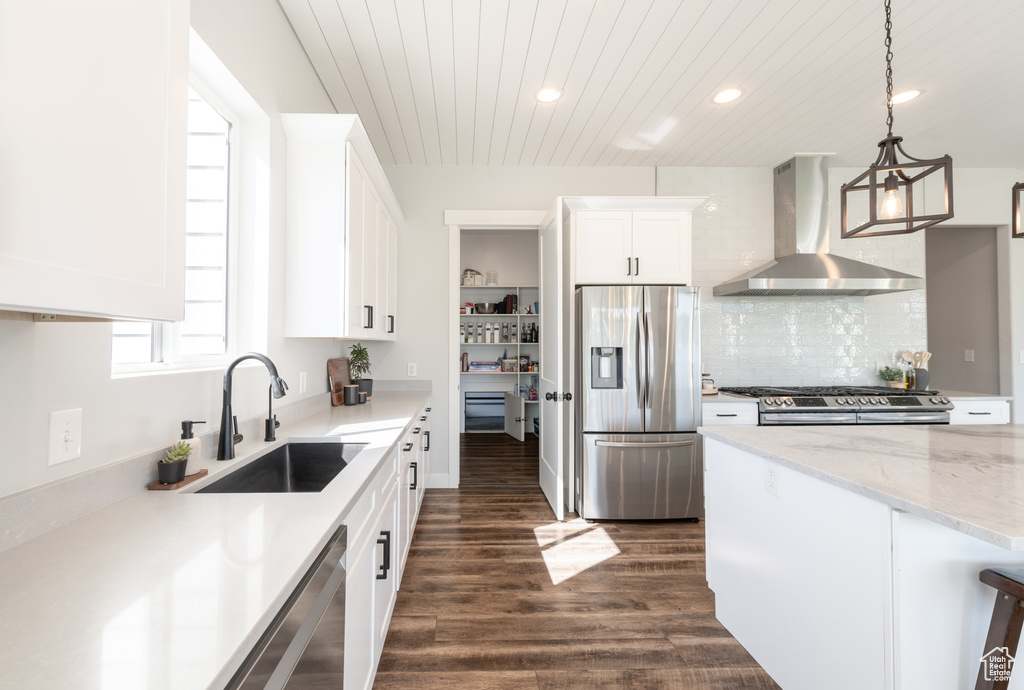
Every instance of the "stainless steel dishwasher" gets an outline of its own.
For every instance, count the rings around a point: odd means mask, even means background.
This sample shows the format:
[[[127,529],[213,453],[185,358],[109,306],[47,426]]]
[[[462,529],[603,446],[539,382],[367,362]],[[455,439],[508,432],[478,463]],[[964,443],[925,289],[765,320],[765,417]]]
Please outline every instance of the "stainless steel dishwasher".
[[[347,529],[342,525],[333,535],[233,678],[227,688],[249,690],[264,689],[327,687],[342,688],[344,676],[345,584],[346,573],[344,559],[347,542]]]

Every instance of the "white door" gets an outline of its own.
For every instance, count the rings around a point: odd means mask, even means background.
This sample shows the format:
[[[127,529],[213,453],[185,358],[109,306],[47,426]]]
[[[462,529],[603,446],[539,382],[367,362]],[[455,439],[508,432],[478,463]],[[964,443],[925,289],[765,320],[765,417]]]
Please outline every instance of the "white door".
[[[633,278],[637,284],[681,284],[692,285],[691,231],[691,212],[668,211],[658,212],[633,212],[632,238]]]
[[[575,275],[577,284],[630,284],[633,280],[634,269],[632,260],[631,237],[631,211],[578,211],[573,218],[576,243]]]
[[[524,441],[525,402],[523,397],[510,393],[504,393],[504,432],[513,437],[520,442]]]
[[[358,338],[363,336],[366,319],[363,298],[364,258],[365,224],[371,221],[375,224],[375,207],[366,203],[373,200],[367,189],[365,173],[351,145],[346,142],[347,164],[348,203],[347,226],[345,233],[347,263],[346,292],[345,296],[346,322],[345,332],[349,337]]]
[[[571,405],[558,399],[569,390],[564,373],[568,370],[566,363],[568,354],[563,349],[567,344],[563,334],[564,309],[563,290],[562,199],[558,197],[553,209],[545,219],[539,232],[540,285],[540,328],[541,334],[539,399],[541,435],[539,461],[540,485],[558,520],[565,518],[565,492],[564,469],[568,462],[567,445],[568,412]]]

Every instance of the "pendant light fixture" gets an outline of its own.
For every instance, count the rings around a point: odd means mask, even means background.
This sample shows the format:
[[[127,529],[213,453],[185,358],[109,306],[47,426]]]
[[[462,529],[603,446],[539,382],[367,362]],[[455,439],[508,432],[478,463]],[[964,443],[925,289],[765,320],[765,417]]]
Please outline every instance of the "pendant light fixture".
[[[1024,225],[1022,225],[1022,200],[1024,200],[1024,182],[1019,182],[1014,185],[1012,193],[1012,205],[1011,228],[1013,238],[1017,238],[1024,237]]]
[[[904,138],[893,135],[893,96],[891,36],[891,0],[885,0],[887,109],[888,136],[878,144],[880,151],[877,159],[866,171],[841,187],[841,237],[846,238],[912,233],[953,217],[952,160],[949,155],[929,160],[914,158],[905,152],[901,144]],[[927,214],[924,210],[923,189],[927,184],[930,196],[941,191],[944,204],[942,213]],[[867,218],[857,226],[850,220],[852,213],[857,218]]]

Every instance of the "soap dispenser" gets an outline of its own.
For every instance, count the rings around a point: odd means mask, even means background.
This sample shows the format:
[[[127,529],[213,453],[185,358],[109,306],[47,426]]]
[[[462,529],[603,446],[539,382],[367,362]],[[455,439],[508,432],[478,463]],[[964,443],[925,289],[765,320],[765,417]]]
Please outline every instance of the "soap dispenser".
[[[183,442],[187,442],[190,446],[191,450],[187,463],[185,472],[186,476],[194,474],[200,470],[202,455],[202,445],[199,437],[194,436],[193,429],[193,425],[207,423],[204,421],[184,420],[181,424],[182,433],[181,438]]]

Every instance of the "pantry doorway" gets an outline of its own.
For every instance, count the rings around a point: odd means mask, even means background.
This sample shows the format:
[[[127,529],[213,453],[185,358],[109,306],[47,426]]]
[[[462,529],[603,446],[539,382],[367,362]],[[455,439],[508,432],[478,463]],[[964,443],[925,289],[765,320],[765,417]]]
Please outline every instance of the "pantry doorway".
[[[444,219],[449,228],[449,252],[450,356],[448,413],[449,445],[448,472],[450,488],[458,488],[465,473],[474,471],[465,464],[471,457],[462,458],[466,448],[496,445],[521,445],[517,453],[536,453],[542,426],[539,399],[539,240],[538,231],[545,211],[447,211]]]

